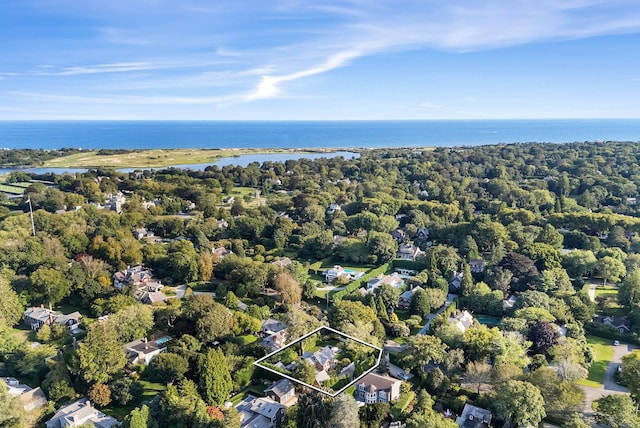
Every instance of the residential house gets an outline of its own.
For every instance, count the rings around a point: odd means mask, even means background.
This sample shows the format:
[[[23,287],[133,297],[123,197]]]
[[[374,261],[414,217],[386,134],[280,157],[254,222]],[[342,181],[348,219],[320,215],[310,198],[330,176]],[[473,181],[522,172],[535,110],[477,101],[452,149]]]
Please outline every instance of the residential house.
[[[224,219],[220,219],[218,220],[217,221],[217,225],[218,229],[225,229],[229,227],[229,223],[225,220]]]
[[[232,196],[228,196],[224,198],[222,202],[225,204],[233,204],[235,202],[235,198]]]
[[[287,333],[286,329],[269,335],[263,338],[262,343],[270,352],[272,352],[283,347],[286,343],[287,339]]]
[[[337,246],[343,243],[349,239],[347,236],[338,235],[334,235],[333,238],[333,245],[336,246]]]
[[[262,321],[262,327],[260,335],[263,339],[261,343],[271,352],[281,348],[286,344],[287,337],[286,324],[283,323],[274,319],[270,318]]]
[[[616,330],[621,334],[630,333],[630,322],[625,316],[619,317],[613,317],[609,316],[595,315],[592,322],[604,324]]]
[[[393,239],[400,243],[404,242],[405,241],[407,237],[406,233],[403,229],[399,228],[396,228],[391,234]]]
[[[473,325],[474,321],[473,316],[468,311],[464,310],[453,317],[448,318],[448,322],[456,327],[461,333],[465,333],[466,330]]]
[[[452,293],[458,293],[460,288],[463,276],[463,272],[456,272],[454,271],[451,279],[449,282],[449,292]]]
[[[329,370],[335,366],[337,356],[340,352],[339,348],[330,346],[326,346],[312,354],[307,351],[303,353],[302,358],[305,362],[312,365],[316,370],[315,382],[318,386],[330,379]]]
[[[491,411],[466,403],[461,414],[456,420],[457,425],[462,428],[489,428],[492,417]]]
[[[484,271],[485,267],[485,261],[482,259],[475,258],[471,258],[468,262],[471,272],[478,273],[480,273]]]
[[[402,382],[398,379],[374,373],[369,373],[359,380],[356,386],[356,400],[369,404],[380,403],[388,403],[397,399],[400,394],[400,387]]]
[[[36,409],[44,406],[47,402],[47,398],[43,391],[39,387],[35,388],[31,388],[30,386],[20,383],[18,379],[11,377],[2,377],[0,380],[4,382],[7,386],[7,391],[10,396],[18,396],[21,403],[25,411],[29,412]]]
[[[425,253],[420,248],[411,243],[407,243],[402,245],[398,247],[397,258],[399,259],[415,261],[415,260]]]
[[[279,186],[283,184],[279,178],[268,178],[264,180],[266,181],[265,182],[275,186]]]
[[[149,341],[145,338],[143,338],[124,345],[125,353],[126,353],[130,364],[141,364],[148,365],[159,353],[166,351],[166,344],[167,338],[160,339],[155,341]]]
[[[141,265],[135,265],[137,266],[128,267],[124,270],[114,273],[113,278],[113,284],[115,289],[121,289],[131,284],[137,288],[139,288],[153,281],[156,288],[162,288],[160,282],[154,279],[151,270]]]
[[[429,239],[429,231],[428,229],[424,227],[420,227],[418,230],[416,235],[416,239],[421,240],[425,240],[425,241]]]
[[[510,295],[508,299],[503,300],[503,311],[508,311],[513,309],[517,301],[517,297],[514,295]]]
[[[418,286],[415,287],[402,293],[399,298],[398,307],[402,309],[407,309],[410,307],[413,296],[416,291],[420,290],[424,290],[422,287]]]
[[[270,386],[264,390],[267,397],[273,400],[278,403],[282,404],[288,407],[296,403],[297,402],[297,398],[294,385],[289,379],[281,379]]]
[[[59,409],[50,420],[46,422],[46,428],[55,428],[78,427],[87,424],[92,424],[97,428],[107,428],[118,427],[122,424],[114,418],[103,413],[95,408],[87,398],[83,398],[79,400]]]
[[[223,247],[215,248],[215,247],[211,249],[211,253],[214,254],[218,255],[219,259],[221,260],[225,258],[226,256],[234,254],[231,250],[229,250]]]
[[[365,274],[361,271],[359,271],[344,269],[342,266],[336,265],[331,269],[329,269],[324,272],[325,279],[329,283],[333,281],[338,277],[345,278],[349,281],[352,281],[361,277]]]
[[[247,395],[245,399],[238,404],[236,408],[240,416],[241,428],[277,428],[281,427],[284,421],[285,411],[285,406],[269,398],[263,397],[257,398],[251,395]]]
[[[371,293],[377,288],[383,285],[389,285],[395,288],[401,287],[404,283],[404,281],[397,272],[392,274],[384,276],[382,274],[375,278],[369,280],[366,285],[366,291]]]
[[[37,330],[45,324],[50,326],[54,323],[60,324],[68,327],[70,332],[73,333],[79,332],[79,326],[82,315],[77,311],[66,315],[59,312],[48,309],[42,305],[39,307],[32,307],[27,309],[23,314],[23,318],[26,324],[33,330]]]
[[[141,303],[150,305],[156,303],[160,303],[165,302],[168,298],[162,291],[158,291],[140,290],[139,292],[137,291],[133,296]]]
[[[286,329],[286,324],[280,321],[276,320],[272,318],[268,318],[261,321],[261,331],[263,336],[267,336],[281,331]]]
[[[117,194],[108,194],[105,203],[105,208],[121,214],[123,205],[126,203],[126,199],[122,193],[118,192]]]
[[[283,269],[291,265],[292,264],[292,260],[290,258],[286,257],[282,257],[277,260],[272,261],[271,264]]]
[[[155,234],[151,231],[150,231],[145,228],[139,228],[134,231],[134,237],[138,240],[144,239],[147,238],[153,238]]]
[[[331,204],[330,204],[327,210],[328,215],[329,214],[333,214],[339,211],[341,211],[341,207],[339,204],[333,203]]]

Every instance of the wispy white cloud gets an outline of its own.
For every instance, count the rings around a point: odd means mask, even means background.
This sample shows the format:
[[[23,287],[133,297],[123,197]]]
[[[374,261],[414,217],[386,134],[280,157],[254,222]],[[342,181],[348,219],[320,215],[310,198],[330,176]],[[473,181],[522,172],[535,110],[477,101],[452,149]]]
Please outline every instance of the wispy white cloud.
[[[355,50],[346,51],[340,52],[328,58],[323,64],[288,74],[271,76],[267,75],[263,76],[255,90],[248,94],[244,100],[251,101],[261,99],[274,97],[280,93],[280,84],[286,82],[293,81],[302,78],[324,73],[345,65],[350,61],[362,55],[362,52]]]

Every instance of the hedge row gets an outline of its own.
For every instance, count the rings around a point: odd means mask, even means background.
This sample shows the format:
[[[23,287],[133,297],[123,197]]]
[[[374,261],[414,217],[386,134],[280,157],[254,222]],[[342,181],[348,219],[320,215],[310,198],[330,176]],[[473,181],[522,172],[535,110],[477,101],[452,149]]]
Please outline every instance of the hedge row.
[[[636,334],[624,334],[611,327],[604,324],[591,322],[587,322],[583,324],[585,330],[588,334],[608,339],[640,344],[640,340]]]
[[[337,292],[331,296],[332,302],[337,303],[341,301],[343,297],[362,287],[363,285],[366,286],[366,283],[371,279],[387,272],[391,268],[392,264],[390,263],[386,263],[364,275],[364,276],[348,284],[344,289]]]

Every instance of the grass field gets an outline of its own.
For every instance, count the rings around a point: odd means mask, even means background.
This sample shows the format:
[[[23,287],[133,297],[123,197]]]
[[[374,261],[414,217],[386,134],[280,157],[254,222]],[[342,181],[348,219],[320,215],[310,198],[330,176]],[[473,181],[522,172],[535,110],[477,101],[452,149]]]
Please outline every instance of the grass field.
[[[143,391],[140,400],[136,400],[129,403],[125,406],[119,405],[117,403],[113,402],[107,407],[102,410],[106,413],[118,419],[121,420],[133,410],[134,408],[139,407],[144,403],[149,401],[155,397],[158,394],[166,390],[166,385],[151,382],[143,380],[138,381],[143,386]]]
[[[595,289],[595,296],[597,297],[601,295],[617,295],[619,290],[618,291],[618,287],[612,286],[600,286]]]
[[[138,150],[128,153],[108,155],[97,155],[97,151],[87,151],[49,160],[44,163],[43,167],[57,167],[74,168],[87,167],[140,168],[163,167],[181,164],[203,164],[212,163],[223,157],[231,157],[246,154],[302,152],[308,152],[308,150],[270,149],[263,150],[247,149],[153,149],[151,150]]]
[[[594,336],[586,335],[588,345],[592,347],[595,355],[593,364],[589,370],[588,377],[580,381],[579,384],[592,387],[601,387],[603,384],[606,368],[613,357],[614,351],[611,342],[611,340]]]
[[[0,192],[3,192],[11,194],[15,194],[20,195],[18,194],[23,194],[25,189],[21,187],[5,184],[0,184]]]

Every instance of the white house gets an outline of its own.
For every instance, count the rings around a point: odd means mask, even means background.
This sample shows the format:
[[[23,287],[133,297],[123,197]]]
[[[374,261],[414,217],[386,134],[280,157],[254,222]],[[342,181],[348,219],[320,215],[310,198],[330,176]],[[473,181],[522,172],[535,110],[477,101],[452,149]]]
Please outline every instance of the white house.
[[[397,258],[404,260],[409,260],[414,261],[425,253],[419,248],[412,243],[407,243],[399,246],[397,254]]]
[[[342,266],[336,265],[334,267],[325,271],[324,274],[327,282],[329,283],[339,277],[345,278],[349,281],[352,281],[361,277],[364,275],[364,272],[344,269]]]
[[[402,309],[407,309],[410,307],[411,303],[414,293],[418,291],[419,290],[424,290],[421,286],[417,286],[412,289],[408,290],[407,290],[400,295],[399,298],[398,307]]]
[[[470,327],[474,324],[474,318],[468,311],[464,310],[453,317],[448,318],[448,322],[453,325],[459,330],[463,333]]]
[[[405,283],[398,273],[392,273],[394,274],[383,276],[382,274],[375,278],[373,278],[367,282],[366,287],[366,292],[372,293],[374,290],[383,285],[389,285],[395,288],[401,287]]]

